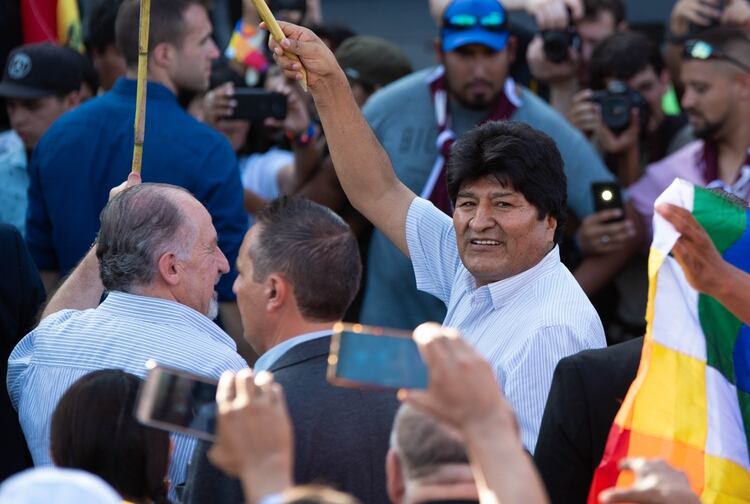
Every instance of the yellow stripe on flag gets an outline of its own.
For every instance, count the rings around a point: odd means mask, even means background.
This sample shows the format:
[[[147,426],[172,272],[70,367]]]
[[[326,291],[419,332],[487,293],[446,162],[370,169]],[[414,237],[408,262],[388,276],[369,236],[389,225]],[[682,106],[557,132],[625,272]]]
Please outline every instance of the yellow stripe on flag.
[[[748,485],[748,472],[738,464],[723,458],[705,455],[705,488],[701,495],[701,501],[719,504],[747,504],[750,500],[750,485]]]

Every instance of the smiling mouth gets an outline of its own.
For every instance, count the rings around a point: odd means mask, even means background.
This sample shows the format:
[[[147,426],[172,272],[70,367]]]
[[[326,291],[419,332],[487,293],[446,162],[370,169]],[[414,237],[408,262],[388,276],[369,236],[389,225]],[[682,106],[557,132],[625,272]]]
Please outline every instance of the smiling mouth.
[[[474,239],[470,240],[471,245],[492,246],[498,246],[502,244],[502,242],[496,240],[484,239]]]

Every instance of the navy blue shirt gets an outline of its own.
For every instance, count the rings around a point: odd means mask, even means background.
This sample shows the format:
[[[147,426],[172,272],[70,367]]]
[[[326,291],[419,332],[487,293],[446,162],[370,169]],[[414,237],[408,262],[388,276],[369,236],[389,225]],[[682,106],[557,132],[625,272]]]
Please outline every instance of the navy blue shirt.
[[[110,189],[125,180],[131,168],[136,87],[135,79],[119,79],[111,91],[61,116],[47,131],[35,149],[30,168],[29,208],[27,215],[27,243],[39,270],[59,270],[64,276],[85,255],[95,238],[99,228],[99,214],[107,202]],[[172,92],[160,84],[149,82],[147,93],[146,127],[142,166],[142,181],[168,183],[186,188],[208,209],[218,234],[219,245],[233,270],[222,278],[217,288],[221,300],[235,299],[230,289],[236,275],[235,262],[248,222],[243,206],[243,194],[235,153],[222,135],[191,117],[180,105]]]

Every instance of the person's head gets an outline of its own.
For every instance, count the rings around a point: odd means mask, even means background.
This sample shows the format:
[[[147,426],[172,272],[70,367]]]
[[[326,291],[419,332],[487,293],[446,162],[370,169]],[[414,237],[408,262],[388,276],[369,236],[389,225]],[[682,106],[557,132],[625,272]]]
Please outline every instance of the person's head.
[[[459,138],[453,146],[446,174],[449,194],[455,206],[453,217],[459,254],[464,265],[472,274],[480,286],[507,278],[533,267],[560,241],[567,210],[567,185],[562,159],[554,141],[547,135],[523,123],[512,121],[486,123],[471,130]]]
[[[445,69],[446,86],[451,97],[467,108],[478,110],[483,110],[493,105],[500,96],[511,65],[515,57],[516,41],[509,33],[506,11],[497,0],[454,0],[444,8],[441,20],[440,36],[435,45],[438,58]]]
[[[391,434],[390,448],[386,460],[386,486],[389,497],[394,504],[409,504],[433,500],[437,498],[461,500],[478,500],[477,493],[467,454],[459,433],[430,416],[408,405],[402,405],[396,414]]]
[[[307,0],[269,0],[268,4],[270,9],[276,17],[280,20],[296,24],[302,24],[307,13]]]
[[[360,504],[360,502],[354,497],[328,487],[316,485],[300,485],[284,491],[279,497],[279,503],[284,504]]]
[[[215,318],[218,308],[215,286],[222,274],[229,272],[229,265],[217,243],[217,234],[206,208],[184,189],[164,184],[141,184],[125,190],[110,201],[101,213],[101,224],[96,247],[102,281],[106,289],[169,299],[179,302],[211,318]]]
[[[17,504],[38,504],[52,502],[59,504],[84,504],[88,503],[107,504],[122,504],[122,497],[106,482],[101,478],[84,470],[53,467],[34,467],[15,474],[4,480],[0,485],[0,502],[5,502]]]
[[[138,377],[120,370],[106,369],[90,373],[77,380],[62,396],[52,416],[50,436],[50,449],[53,462],[58,467],[81,469],[101,477],[122,495],[124,499],[137,502],[160,502],[166,499],[167,486],[165,481],[170,455],[169,434],[140,424],[133,415],[136,399],[141,381]]]
[[[326,45],[331,51],[335,53],[339,46],[348,38],[356,36],[356,33],[349,27],[347,25],[335,23],[327,23],[321,24],[311,23],[307,25]]]
[[[355,36],[344,41],[339,47],[335,54],[339,64],[346,74],[358,105],[362,107],[372,94],[382,87],[410,73],[412,68],[408,58],[398,46],[382,38],[367,36]]]
[[[605,40],[595,49],[590,62],[590,87],[595,90],[604,89],[614,80],[624,81],[627,85],[641,94],[649,108],[649,131],[654,131],[665,117],[661,107],[662,99],[670,84],[669,74],[665,67],[660,50],[656,43],[643,33],[630,31],[624,31],[615,34]]]
[[[160,0],[151,4],[149,39],[149,77],[163,84],[178,94],[182,92],[202,92],[208,88],[211,69],[211,61],[219,56],[218,48],[211,37],[212,27],[206,8],[201,0]],[[138,34],[140,2],[136,0],[125,0],[120,8],[117,16],[115,29],[117,45],[124,56],[128,71],[133,72],[137,69],[138,51]]]
[[[126,63],[122,53],[115,43],[115,22],[119,8],[123,0],[101,0],[92,11],[88,24],[88,35],[85,42],[88,54],[91,56],[93,64],[99,76],[100,84],[104,91],[110,90],[117,79],[126,73]]]
[[[685,88],[682,98],[682,107],[687,114],[694,133],[698,138],[720,142],[725,139],[750,119],[750,39],[738,28],[723,26],[703,31],[693,39],[686,42],[681,69],[681,79]]]
[[[233,287],[241,315],[245,338],[258,353],[262,354],[270,347],[268,337],[276,332],[278,325],[293,319],[299,319],[312,323],[332,323],[341,319],[354,298],[359,286],[362,267],[356,240],[348,225],[330,209],[300,197],[283,197],[272,202],[256,216],[256,222],[245,237],[237,259],[238,275]]]
[[[623,0],[584,0],[584,16],[579,20],[575,22],[576,29],[581,39],[581,60],[579,66],[579,76],[582,82],[586,82],[588,75],[588,65],[594,50],[600,43],[618,31],[626,29],[627,27],[625,6]]]
[[[33,149],[49,127],[59,116],[79,103],[83,72],[78,56],[69,49],[47,43],[20,46],[9,53],[0,87],[0,97],[4,97],[11,128],[19,135],[27,149]]]
[[[74,54],[79,61],[82,72],[82,83],[79,92],[80,104],[96,96],[99,88],[99,77],[91,59],[87,56],[73,49],[66,48]]]

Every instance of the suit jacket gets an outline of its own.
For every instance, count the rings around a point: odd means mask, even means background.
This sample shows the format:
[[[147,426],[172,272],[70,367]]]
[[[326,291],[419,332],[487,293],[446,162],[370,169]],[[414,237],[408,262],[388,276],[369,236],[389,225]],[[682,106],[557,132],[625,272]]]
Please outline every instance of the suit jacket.
[[[586,502],[594,471],[601,460],[612,423],[635,376],[639,367],[643,337],[602,349],[584,351],[560,360],[554,372],[552,383],[542,420],[534,457],[535,462],[545,483],[552,503],[575,504]]]
[[[327,336],[302,343],[290,349],[270,367],[276,381],[283,386],[294,430],[295,480],[297,484],[322,483],[352,494],[367,504],[389,503],[385,483],[385,461],[393,419],[399,405],[394,392],[372,391],[331,386],[325,379],[331,337]],[[239,481],[226,476],[208,461],[206,454],[211,444],[200,441],[194,453],[183,498],[185,503],[241,503],[245,501]]]
[[[3,385],[0,394],[0,444],[3,448],[0,460],[0,481],[14,473],[31,466],[31,460],[18,420],[18,415],[12,406],[5,386],[8,357],[15,346],[34,326],[39,309],[45,298],[45,292],[36,267],[19,232],[15,227],[4,224],[0,224],[0,287],[0,373]]]

